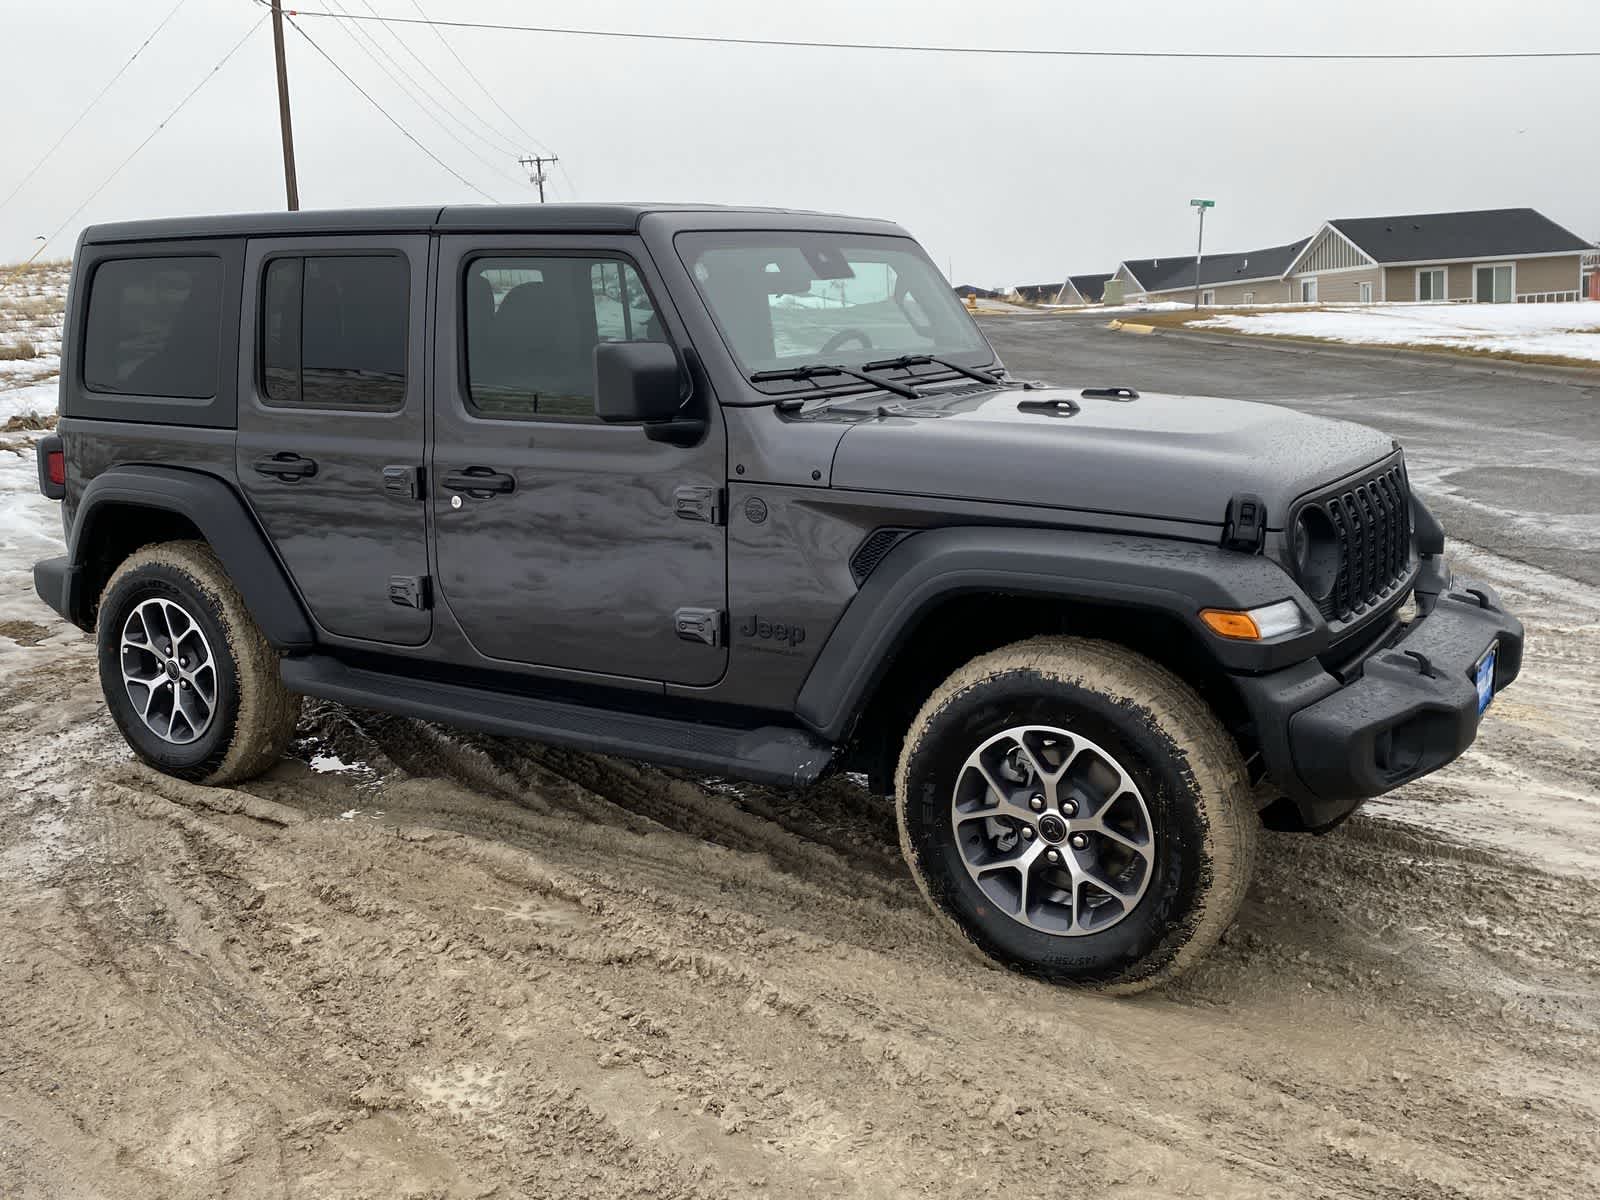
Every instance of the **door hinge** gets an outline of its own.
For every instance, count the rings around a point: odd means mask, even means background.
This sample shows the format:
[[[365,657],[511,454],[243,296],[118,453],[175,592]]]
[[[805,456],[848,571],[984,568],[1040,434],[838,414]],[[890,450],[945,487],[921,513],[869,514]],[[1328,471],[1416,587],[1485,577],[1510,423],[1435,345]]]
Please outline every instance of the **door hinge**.
[[[382,468],[383,487],[386,493],[397,497],[414,500],[423,498],[423,467],[415,465],[387,465]]]
[[[392,603],[396,605],[425,610],[431,607],[431,597],[430,576],[391,576],[388,581],[389,597]]]
[[[676,610],[674,616],[674,630],[680,639],[699,642],[714,647],[724,644],[724,614],[722,610],[707,608],[686,607]]]
[[[1267,515],[1264,503],[1259,495],[1247,493],[1236,493],[1230,500],[1226,509],[1224,530],[1221,542],[1223,548],[1248,553],[1256,553],[1262,548],[1265,539]]]
[[[716,525],[724,524],[725,505],[723,489],[700,485],[686,485],[676,488],[674,494],[674,504],[676,516],[681,519],[704,522]]]

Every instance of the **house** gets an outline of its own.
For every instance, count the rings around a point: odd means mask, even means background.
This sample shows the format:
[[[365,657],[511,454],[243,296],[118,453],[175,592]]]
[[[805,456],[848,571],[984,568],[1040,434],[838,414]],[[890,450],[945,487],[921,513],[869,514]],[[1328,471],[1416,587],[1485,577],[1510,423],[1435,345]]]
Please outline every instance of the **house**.
[[[1421,301],[1534,302],[1578,299],[1582,290],[1581,259],[1592,245],[1530,207],[1326,221],[1283,272],[1294,301],[1323,303]]]
[[[1204,255],[1199,264],[1200,301],[1203,307],[1248,304],[1279,303],[1290,301],[1290,287],[1284,271],[1306,246],[1308,238],[1291,243],[1247,252]],[[1173,258],[1123,261],[1110,279],[1120,282],[1126,302],[1192,300],[1196,286],[1196,260],[1191,256]]]
[[[1109,272],[1099,274],[1083,274],[1070,276],[1067,282],[1072,290],[1077,293],[1082,303],[1094,305],[1102,302],[1106,283],[1111,277]]]
[[[1583,298],[1600,301],[1600,244],[1595,250],[1583,254],[1581,265],[1583,284],[1581,292]]]
[[[999,293],[994,290],[982,288],[972,284],[962,284],[953,286],[953,292],[962,299],[973,297],[992,299],[997,297]]]
[[[1018,285],[1011,290],[1015,299],[1026,303],[1075,304],[1084,303],[1072,289],[1064,289],[1061,280],[1044,283]]]

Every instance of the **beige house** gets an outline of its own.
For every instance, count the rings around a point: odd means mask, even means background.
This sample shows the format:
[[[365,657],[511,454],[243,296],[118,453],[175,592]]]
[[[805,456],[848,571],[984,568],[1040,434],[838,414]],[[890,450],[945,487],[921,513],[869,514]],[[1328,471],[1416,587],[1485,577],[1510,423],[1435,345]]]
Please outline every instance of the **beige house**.
[[[1333,220],[1326,222],[1284,272],[1293,301],[1344,303],[1395,301],[1508,303],[1577,300],[1581,295],[1581,259],[1589,243],[1530,208]]]
[[[1199,300],[1203,307],[1287,303],[1457,302],[1537,302],[1580,299],[1583,287],[1582,258],[1592,245],[1530,208],[1331,220],[1310,237],[1287,245],[1240,253],[1206,255],[1199,263]],[[1125,302],[1191,300],[1196,291],[1196,260],[1181,256],[1169,259],[1128,260],[1120,263],[1111,280]]]

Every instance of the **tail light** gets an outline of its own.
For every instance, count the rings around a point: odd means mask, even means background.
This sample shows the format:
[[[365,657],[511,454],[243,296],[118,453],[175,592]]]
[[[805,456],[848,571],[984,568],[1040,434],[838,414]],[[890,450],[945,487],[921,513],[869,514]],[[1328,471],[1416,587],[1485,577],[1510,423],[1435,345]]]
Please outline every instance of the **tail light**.
[[[45,497],[55,500],[63,499],[65,493],[66,467],[63,441],[59,436],[53,434],[41,439],[36,446],[39,488]]]

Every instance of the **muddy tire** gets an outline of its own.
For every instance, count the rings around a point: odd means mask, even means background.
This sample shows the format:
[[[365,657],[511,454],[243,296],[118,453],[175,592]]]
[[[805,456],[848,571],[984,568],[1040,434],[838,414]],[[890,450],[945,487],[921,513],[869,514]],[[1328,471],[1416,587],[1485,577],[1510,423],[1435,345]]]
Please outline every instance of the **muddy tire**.
[[[299,717],[300,699],[282,687],[276,654],[250,616],[242,600],[208,545],[193,541],[157,544],[137,551],[116,569],[102,593],[97,623],[98,662],[102,688],[112,716],[135,753],[151,766],[181,779],[210,784],[232,783],[258,775],[281,758]]]
[[[1147,659],[1108,642],[1043,636],[980,656],[954,673],[926,702],[910,726],[895,777],[902,850],[926,899],[987,957],[1048,981],[1119,993],[1132,993],[1169,981],[1210,950],[1235,917],[1249,884],[1259,826],[1240,752],[1209,708],[1184,681]]]

